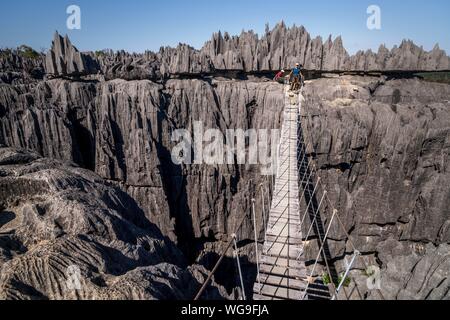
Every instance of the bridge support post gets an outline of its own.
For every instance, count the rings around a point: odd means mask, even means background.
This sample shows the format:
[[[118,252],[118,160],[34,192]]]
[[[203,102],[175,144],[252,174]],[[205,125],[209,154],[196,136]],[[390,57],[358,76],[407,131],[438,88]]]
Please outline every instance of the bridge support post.
[[[233,236],[234,251],[234,255],[237,263],[240,280],[241,287],[242,293],[242,300],[247,300],[246,297],[242,271],[240,263],[238,248],[237,243],[237,237],[235,233]]]
[[[257,281],[261,287],[260,274],[259,255],[258,244],[257,227],[256,222],[255,203],[256,202],[255,199],[252,199],[252,215],[254,228],[255,246],[255,256],[257,267]]]
[[[347,278],[356,259],[360,254],[360,252],[359,251],[355,251],[353,257],[351,261],[347,267],[346,271],[341,280],[335,293],[332,298],[332,300],[336,300],[337,297],[342,287],[344,286],[346,279]]]

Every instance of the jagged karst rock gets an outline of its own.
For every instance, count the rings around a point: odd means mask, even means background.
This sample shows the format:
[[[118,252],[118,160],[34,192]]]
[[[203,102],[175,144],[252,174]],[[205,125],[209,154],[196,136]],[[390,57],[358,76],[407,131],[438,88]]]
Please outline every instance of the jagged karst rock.
[[[147,52],[143,54],[132,54],[122,51],[114,52],[110,50],[100,51],[95,53],[95,58],[98,62],[100,69],[106,80],[120,79],[129,80],[158,79],[162,77],[160,70],[161,64],[156,54],[151,52]]]
[[[161,65],[160,70],[161,75],[168,77],[174,74],[188,75],[191,74],[200,74],[211,73],[214,69],[211,60],[203,52],[199,52],[190,46],[184,44],[180,44],[175,48],[171,48],[169,47],[163,48],[159,51],[158,56]]]
[[[307,135],[312,137],[315,152],[312,156],[320,169],[319,174],[328,189],[328,195],[338,210],[351,240],[361,252],[366,253],[371,264],[382,267],[382,293],[390,299],[448,299],[449,286],[447,266],[450,261],[449,249],[450,231],[449,190],[450,122],[450,85],[423,82],[417,79],[388,81],[378,78],[344,76],[313,81],[305,88],[305,114],[309,115],[311,126],[305,126]],[[336,227],[331,229],[329,244],[334,256],[341,256],[352,251],[343,231]],[[317,248],[313,245],[310,249],[311,258],[315,259]],[[355,271],[353,276],[364,283],[366,279]],[[377,292],[370,291],[369,297],[378,299]],[[324,219],[330,218],[330,209],[324,215]],[[421,265],[420,269],[414,269],[413,265]],[[402,248],[396,254],[393,248]]]
[[[201,267],[195,265],[186,269],[186,263],[182,255],[170,240],[164,238],[158,229],[148,221],[133,199],[115,187],[109,185],[92,172],[48,159],[42,159],[28,152],[2,147],[0,151],[0,298],[5,299],[191,299],[206,277],[206,271]],[[219,299],[226,297],[226,293],[214,283],[207,293],[207,297]],[[77,290],[70,281],[74,272],[79,272]]]
[[[43,63],[43,55],[33,51],[29,47],[24,48],[22,47],[14,50],[8,49],[0,50],[0,83],[16,84],[36,82],[43,79],[45,73]],[[31,50],[26,52],[22,49]]]
[[[33,88],[3,85],[0,103],[5,111],[1,119],[1,143],[35,150],[44,155],[74,161],[94,171],[104,179],[126,191],[137,203],[148,219],[157,225],[165,235],[176,241],[190,259],[200,252],[200,260],[211,251],[221,252],[220,241],[229,237],[244,214],[250,210],[251,202],[260,183],[268,183],[260,174],[259,166],[211,166],[207,165],[177,166],[171,162],[170,151],[175,144],[170,139],[170,132],[177,128],[192,130],[194,121],[202,121],[205,128],[216,128],[223,132],[229,128],[279,128],[283,106],[282,86],[271,82],[222,80],[170,80],[163,85],[148,81],[131,81],[117,80],[98,83],[80,82],[57,79],[43,82]],[[336,76],[309,82],[305,90],[305,109],[312,117],[311,133],[314,138],[320,173],[328,187],[332,201],[336,203],[354,243],[377,262],[372,252],[377,252],[387,279],[394,276],[382,254],[384,241],[408,244],[412,247],[418,242],[435,246],[445,251],[449,238],[448,187],[448,160],[449,86],[416,80],[390,80],[375,77]],[[343,256],[348,248],[345,234],[333,229],[331,248],[337,256]],[[253,239],[252,222],[247,218],[239,232],[239,239]],[[441,287],[438,291],[433,279],[422,293],[431,297],[445,297]],[[394,284],[395,288],[415,285],[423,273]],[[413,291],[404,290],[390,297],[405,298]],[[410,270],[401,260],[392,261],[398,269]],[[257,203],[258,225],[262,227],[261,204]],[[431,258],[434,251],[431,247],[426,256]]]
[[[281,69],[290,69],[299,61],[306,69],[316,71],[359,71],[364,72],[387,71],[437,71],[450,70],[450,57],[437,45],[429,53],[408,39],[389,51],[383,44],[376,53],[371,50],[357,52],[351,57],[345,49],[343,38],[337,37],[333,40],[331,36],[324,42],[321,37],[312,38],[305,28],[294,26],[289,28],[283,23],[279,23],[271,30],[267,29],[265,34],[260,37],[252,31],[244,31],[238,36],[231,36],[227,33],[218,32],[198,50],[186,44],[179,44],[176,48],[164,47],[159,52],[131,53],[120,51],[105,50],[94,53],[81,53],[71,43],[67,36],[63,38],[56,33],[50,50],[42,63],[48,76],[81,76],[101,74],[107,80],[119,79],[130,80],[159,80],[170,77],[184,75],[202,75],[220,71],[236,71],[249,73],[277,71]],[[6,79],[6,74],[1,77]]]
[[[377,54],[369,50],[365,52],[361,51],[351,57],[345,49],[342,37],[337,37],[333,42],[331,35],[324,43],[320,37],[312,39],[304,27],[297,27],[287,28],[283,22],[275,26],[273,30],[266,30],[266,34],[259,39],[257,35],[251,32],[244,32],[239,36],[231,37],[227,34],[223,38],[220,33],[214,35],[211,41],[207,42],[200,52],[205,52],[211,59],[216,69],[241,70],[248,72],[261,71],[272,71],[291,68],[297,62],[303,64],[306,69],[321,71],[426,71],[450,70],[450,58],[436,45],[431,52],[427,52],[422,48],[417,46],[411,41],[403,41],[399,47],[395,47],[390,51],[382,45]]]
[[[218,33],[200,50],[181,44],[176,48],[163,48],[157,53],[133,54],[118,52],[79,53],[67,40],[57,36],[48,58],[47,73],[63,79],[40,80],[29,75],[29,66],[39,68],[42,57],[30,63],[12,55],[2,61],[0,92],[0,144],[30,150],[37,153],[0,148],[0,267],[4,270],[0,279],[0,295],[7,298],[180,299],[191,298],[192,291],[181,291],[191,284],[194,288],[203,281],[206,271],[195,264],[188,268],[185,260],[211,263],[244,217],[237,236],[244,244],[253,241],[253,225],[249,215],[252,198],[258,198],[261,184],[268,189],[269,184],[256,165],[175,165],[171,159],[171,133],[177,129],[186,129],[192,134],[195,120],[223,133],[228,129],[276,129],[280,126],[284,102],[283,86],[250,75],[246,81],[210,76],[223,71],[240,71],[251,73],[288,68],[298,61],[308,69],[326,71],[449,70],[448,57],[438,47],[428,53],[407,40],[391,51],[381,45],[377,53],[368,50],[349,57],[341,39],[312,39],[303,27],[287,27],[280,23],[260,39],[254,32],[243,32],[240,36]],[[382,267],[384,295],[389,298],[448,298],[449,207],[450,86],[413,79],[328,75],[306,83],[304,107],[313,125],[305,128],[314,141],[313,157],[352,241],[371,263]],[[78,264],[84,277],[83,290],[76,295],[64,289],[55,290],[55,283],[64,284],[66,267]],[[346,234],[336,228],[331,233],[330,248],[340,265],[351,250]],[[227,297],[222,288],[214,284],[208,297]],[[258,231],[263,233],[261,204],[258,200],[256,207]],[[252,269],[252,248],[245,246],[246,266]],[[355,271],[351,276],[365,284],[366,278]],[[61,163],[57,159],[76,163],[85,170]],[[369,298],[377,298],[376,294],[363,287]],[[230,278],[228,269],[220,271]],[[248,282],[255,276],[249,271]]]
[[[54,79],[41,83],[30,92],[19,88],[5,87],[1,96],[0,105],[8,106],[0,122],[1,129],[0,142],[13,146],[34,150],[45,156],[73,161],[96,172],[103,178],[118,185],[138,202],[148,218],[173,240],[177,241],[177,235],[191,240],[211,236],[218,239],[229,234],[238,218],[227,219],[240,216],[240,208],[250,206],[250,197],[241,195],[237,190],[246,189],[247,181],[241,187],[239,178],[246,175],[246,168],[237,166],[192,166],[181,167],[173,165],[170,152],[175,145],[171,140],[171,133],[175,128],[188,129],[193,134],[193,121],[201,121],[205,128],[218,128],[225,135],[227,129],[277,128],[282,114],[282,91],[279,85],[271,83],[220,81],[214,84],[201,80],[170,80],[164,86],[148,81],[131,81],[117,80],[100,83],[73,82],[59,79]],[[249,179],[258,179],[258,167]],[[252,228],[250,224],[243,229],[245,234]],[[216,225],[213,221],[223,221]],[[32,105],[47,106],[43,108]]]
[[[45,60],[45,69],[47,74],[55,76],[75,76],[86,75],[94,73],[97,73],[98,69],[97,65],[90,55],[79,52],[77,48],[72,45],[67,35],[63,39],[56,31],[51,48],[46,55]]]
[[[377,250],[380,254],[380,258],[385,264],[386,271],[383,272],[381,281],[384,288],[384,292],[387,299],[411,299],[422,300],[426,299],[435,300],[448,300],[449,296],[450,281],[448,277],[450,268],[449,245],[443,244],[436,246],[430,243],[417,243],[399,242],[391,239],[382,242],[377,246]],[[404,283],[404,287],[398,287],[395,283]]]

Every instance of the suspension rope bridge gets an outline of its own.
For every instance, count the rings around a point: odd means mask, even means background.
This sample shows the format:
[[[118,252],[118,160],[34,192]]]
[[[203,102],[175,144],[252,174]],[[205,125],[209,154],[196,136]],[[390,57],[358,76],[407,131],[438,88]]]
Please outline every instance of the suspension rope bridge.
[[[310,156],[315,153],[313,139],[311,133],[311,121],[307,112],[302,114],[303,91],[292,92],[286,84],[284,90],[285,103],[280,142],[278,148],[276,181],[270,180],[271,200],[269,193],[261,185],[262,218],[264,226],[264,238],[261,242],[258,237],[255,201],[253,198],[251,218],[254,226],[255,254],[257,273],[253,293],[253,300],[284,300],[339,299],[342,295],[347,299],[357,297],[363,299],[357,283],[353,283],[352,293],[347,292],[346,288],[350,279],[350,273],[359,258],[367,271],[368,266],[360,253],[354,245],[329,196],[316,167]],[[338,273],[335,266],[331,263],[332,258],[328,242],[332,229],[341,229],[352,251],[350,262],[347,262],[342,273]],[[247,216],[246,214],[240,223],[219,260],[197,295],[196,299],[200,298],[226,254],[232,248],[238,270],[240,286],[240,296],[243,301],[249,297],[245,290],[243,271],[239,257],[239,251],[236,234]],[[315,249],[317,246],[317,254],[313,261],[306,261],[308,248]],[[324,273],[319,276],[319,265]],[[378,290],[380,297],[384,299],[383,294]],[[328,278],[328,283],[324,283],[324,278]],[[272,204],[266,208],[265,203]],[[328,214],[323,221],[326,210]]]
[[[286,86],[285,91],[285,107],[281,138],[279,146],[277,171],[275,187],[273,193],[272,202],[263,249],[259,257],[257,252],[258,268],[257,282],[254,288],[254,298],[263,300],[272,299],[291,299],[298,300],[303,298],[305,286],[305,282],[300,280],[306,279],[306,267],[304,261],[298,259],[303,250],[303,244],[300,226],[299,189],[298,183],[299,179],[297,143],[299,108],[299,95],[290,92]]]

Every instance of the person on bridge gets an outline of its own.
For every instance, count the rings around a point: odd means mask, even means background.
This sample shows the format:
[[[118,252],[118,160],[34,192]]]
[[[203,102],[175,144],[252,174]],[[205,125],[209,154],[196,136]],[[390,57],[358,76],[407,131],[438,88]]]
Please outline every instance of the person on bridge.
[[[282,84],[284,83],[285,70],[280,70],[282,71],[279,71],[276,75],[274,79],[274,81],[278,82]]]
[[[295,67],[292,71],[290,75],[292,79],[291,87],[291,91],[295,91],[300,89],[301,85],[302,83],[303,85],[303,76],[301,71],[302,67],[303,66],[298,63],[296,63]]]

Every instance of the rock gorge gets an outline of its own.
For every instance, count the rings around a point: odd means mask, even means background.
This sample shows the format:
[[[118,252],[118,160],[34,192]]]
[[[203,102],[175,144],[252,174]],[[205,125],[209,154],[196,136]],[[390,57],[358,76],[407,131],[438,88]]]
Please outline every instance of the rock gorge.
[[[450,71],[450,58],[436,46],[430,53],[408,41],[391,50],[381,47],[378,53],[367,51],[351,56],[344,50],[342,39],[312,39],[303,27],[288,27],[281,23],[260,38],[251,31],[236,37],[218,33],[198,51],[186,45],[141,54],[114,52],[81,53],[65,38],[56,34],[50,52],[35,58],[26,58],[14,51],[2,51],[0,57],[0,195],[0,297],[11,299],[51,298],[138,299],[191,299],[241,219],[247,216],[238,232],[249,286],[254,282],[253,226],[250,217],[251,200],[260,196],[259,187],[269,185],[256,165],[174,165],[171,159],[171,133],[178,128],[192,130],[194,121],[201,121],[206,128],[229,129],[279,129],[285,100],[282,86],[269,80],[264,74],[300,62],[309,70],[322,72],[322,77],[308,81],[304,91],[304,115],[309,118],[307,133],[314,142],[314,151],[310,155],[317,163],[332,202],[336,204],[350,239],[341,230],[333,230],[330,243],[335,263],[341,264],[350,255],[349,240],[356,245],[367,260],[382,269],[382,293],[389,299],[450,299],[450,86],[414,78],[391,77],[387,72]],[[234,271],[233,260],[228,259],[203,298],[231,298],[237,286],[228,274]],[[76,295],[66,290],[64,269],[71,265],[80,265],[85,290]],[[256,202],[259,233],[263,232],[261,202]],[[344,75],[344,71],[379,72],[362,76]],[[364,298],[375,299],[377,295],[365,287]],[[364,275],[354,275],[364,286]]]

